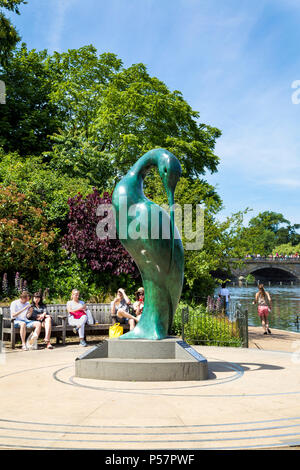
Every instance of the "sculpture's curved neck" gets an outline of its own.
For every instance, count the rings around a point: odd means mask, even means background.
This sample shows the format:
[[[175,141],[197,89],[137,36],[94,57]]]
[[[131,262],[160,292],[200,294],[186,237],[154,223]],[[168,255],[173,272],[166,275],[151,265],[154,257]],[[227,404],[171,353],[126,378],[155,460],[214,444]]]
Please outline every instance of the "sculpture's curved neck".
[[[129,171],[126,176],[132,194],[143,194],[143,183],[145,178],[147,174],[153,166],[158,167],[158,155],[153,152],[154,151],[149,151],[142,157],[137,161]]]
[[[148,152],[142,157],[138,160],[131,170],[134,181],[135,188],[141,193],[143,193],[143,182],[146,175],[154,165],[158,168],[159,165],[160,151],[159,149],[155,149]],[[171,269],[171,265],[173,261],[174,243],[174,230],[175,226],[174,213],[174,191],[170,190],[166,192],[167,194],[169,202],[170,212],[170,237],[172,241],[171,250],[169,270]]]
[[[147,174],[153,166],[158,166],[158,154],[154,150],[150,150],[152,151],[147,152],[144,156],[140,158],[132,168],[131,171],[135,173],[135,175],[143,180]]]

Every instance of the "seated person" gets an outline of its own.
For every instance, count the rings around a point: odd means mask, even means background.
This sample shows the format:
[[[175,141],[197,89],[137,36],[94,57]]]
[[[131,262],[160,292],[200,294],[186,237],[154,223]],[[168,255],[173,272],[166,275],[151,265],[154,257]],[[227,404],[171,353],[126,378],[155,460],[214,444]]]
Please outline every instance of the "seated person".
[[[11,318],[16,320],[14,322],[14,327],[20,327],[20,335],[22,343],[22,349],[26,351],[28,349],[26,345],[26,327],[31,327],[35,329],[34,332],[35,337],[39,336],[41,329],[41,324],[39,321],[35,321],[27,318],[26,315],[30,307],[30,303],[29,301],[30,297],[28,291],[23,291],[21,294],[19,299],[13,301],[10,306]]]
[[[144,288],[142,287],[140,288],[139,288],[135,294],[136,298],[136,300],[133,305],[133,308],[135,312],[136,316],[136,320],[139,321],[144,307]]]
[[[87,345],[84,336],[85,325],[88,319],[86,312],[86,306],[83,300],[79,300],[80,293],[78,289],[73,289],[71,295],[71,300],[67,302],[66,306],[68,313],[68,323],[74,327],[73,331],[79,334],[80,345],[86,347]]]
[[[129,306],[131,302],[123,289],[118,289],[116,297],[111,304],[111,314],[116,315],[118,323],[122,324],[129,323],[130,329],[131,331],[135,326],[137,321],[138,321],[136,317],[130,314],[129,310]]]
[[[52,320],[50,315],[48,314],[46,305],[43,303],[41,294],[37,291],[33,296],[33,301],[26,315],[27,319],[40,322],[42,327],[45,329],[45,342],[47,349],[54,349],[50,342],[51,332],[51,322]],[[35,335],[33,333],[33,338]]]

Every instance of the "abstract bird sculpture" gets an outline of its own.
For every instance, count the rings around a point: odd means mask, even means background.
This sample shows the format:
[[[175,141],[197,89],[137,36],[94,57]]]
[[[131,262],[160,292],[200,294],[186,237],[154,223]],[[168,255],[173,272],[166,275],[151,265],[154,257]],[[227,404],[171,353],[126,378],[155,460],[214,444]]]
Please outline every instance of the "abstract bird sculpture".
[[[133,258],[137,265],[141,275],[145,292],[144,307],[141,319],[133,330],[121,336],[120,339],[134,339],[138,338],[153,339],[162,339],[167,336],[171,326],[174,314],[180,298],[183,284],[184,259],[182,242],[175,224],[174,209],[174,194],[176,185],[181,175],[181,167],[179,162],[173,154],[164,149],[154,149],[142,156],[116,186],[113,194],[112,201],[116,215],[116,226],[120,241]],[[170,215],[162,208],[145,197],[143,190],[143,182],[146,175],[153,166],[157,167],[168,197],[170,209]]]

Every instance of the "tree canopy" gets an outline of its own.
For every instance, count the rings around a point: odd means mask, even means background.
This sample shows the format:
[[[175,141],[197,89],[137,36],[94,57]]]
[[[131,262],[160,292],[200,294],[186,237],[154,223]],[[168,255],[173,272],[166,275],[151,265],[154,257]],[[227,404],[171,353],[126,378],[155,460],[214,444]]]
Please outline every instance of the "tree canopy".
[[[292,225],[290,221],[285,218],[283,214],[270,211],[265,211],[250,219],[248,226],[241,226],[238,234],[234,242],[236,249],[236,254],[240,256],[244,256],[248,254],[258,254],[267,256],[273,252],[276,246],[286,244],[297,245],[300,241],[300,235],[296,231],[300,228],[300,224],[296,224]]]
[[[8,59],[11,53],[21,38],[15,28],[5,14],[1,9],[5,9],[20,15],[19,5],[28,3],[24,0],[0,0],[0,66],[7,64]]]
[[[115,184],[142,154],[155,147],[163,147],[173,152],[179,159],[183,168],[183,176],[178,186],[177,203],[204,203],[208,204],[208,220],[218,211],[222,203],[214,188],[206,183],[203,177],[206,171],[215,172],[220,159],[214,154],[215,141],[221,134],[218,129],[200,123],[199,114],[190,107],[179,91],[172,91],[158,78],[150,76],[144,64],[135,64],[126,68],[118,57],[111,53],[98,54],[97,50],[91,45],[61,53],[31,50],[23,43],[11,53],[0,71],[0,77],[7,85],[7,105],[0,107],[0,181],[4,189],[13,185],[30,206],[42,209],[49,225],[55,227],[49,258],[49,270],[39,277],[45,282],[48,275],[54,285],[55,273],[60,273],[67,260],[61,247],[66,248],[76,269],[90,269],[95,273],[107,272],[120,275],[136,275],[136,268],[118,241],[110,241],[99,246],[95,231],[97,219],[92,210],[96,209],[95,202],[100,203],[104,192],[112,193]],[[166,197],[157,175],[153,174],[146,182],[146,191],[159,203]],[[80,229],[81,211],[85,214],[86,222]],[[74,254],[78,261],[74,264]]]
[[[44,214],[50,222],[60,229],[61,235],[65,232],[67,219],[69,211],[68,199],[75,196],[80,192],[84,197],[92,192],[93,188],[84,176],[80,177],[71,177],[65,174],[52,170],[47,163],[43,162],[43,156],[20,157],[17,153],[10,153],[6,154],[0,151],[0,181],[5,187],[14,184],[27,198],[36,207],[43,207]]]
[[[91,45],[50,54],[47,50],[29,50],[25,43],[18,46],[19,36],[4,14],[0,12],[0,79],[6,83],[6,104],[0,107],[0,195],[2,199],[0,271],[24,271],[36,288],[51,286],[59,296],[77,283],[86,296],[96,296],[97,291],[107,292],[116,287],[115,277],[127,286],[140,281],[135,264],[118,240],[98,240],[96,234],[98,205],[109,200],[116,183],[144,153],[154,148],[165,148],[173,153],[181,163],[183,174],[176,188],[176,204],[204,205],[204,243],[201,250],[185,250],[185,278],[184,295],[203,297],[212,291],[215,284],[213,273],[228,266],[231,257],[241,258],[249,253],[269,254],[277,246],[297,247],[300,241],[299,224],[292,225],[282,214],[266,211],[252,218],[246,227],[243,220],[246,210],[233,215],[223,222],[216,220],[223,202],[215,188],[207,183],[204,174],[216,172],[220,161],[215,152],[215,145],[222,131],[201,122],[201,115],[190,106],[178,90],[171,90],[159,78],[151,76],[144,64],[140,63],[125,67],[121,59],[111,52],[100,53]],[[145,180],[145,195],[160,205],[168,202],[158,173],[153,170]],[[18,14],[23,0],[0,0],[0,6]],[[33,253],[37,253],[41,261],[37,279],[32,261]],[[187,241],[183,226],[183,243]]]
[[[37,272],[47,267],[47,263],[51,257],[50,245],[55,240],[55,230],[49,225],[47,220],[43,213],[43,207],[37,207],[33,206],[25,195],[19,192],[16,186],[9,186],[5,187],[0,184],[0,272],[9,271],[22,271],[27,273],[31,270]]]
[[[218,129],[199,123],[199,113],[192,110],[179,91],[170,91],[164,83],[155,77],[150,76],[144,64],[138,64],[125,68],[116,55],[110,53],[98,54],[94,46],[86,46],[79,49],[50,55],[45,51],[28,50],[24,43],[12,56],[0,75],[0,79],[7,83],[7,106],[0,107],[0,144],[7,153],[16,151],[22,156],[42,155],[52,168],[72,177],[85,176],[94,185],[100,187],[127,172],[138,157],[152,148],[163,147],[174,153],[180,160],[186,176],[196,178],[208,171],[215,173],[219,160],[214,153],[215,140],[222,134]]]
[[[49,96],[49,90],[51,86],[50,76],[46,65],[47,51],[42,51],[28,50],[24,43],[20,48],[16,49],[0,72],[0,80],[4,81],[6,85],[6,106],[0,106],[0,119],[1,123],[0,134],[0,146],[7,152],[16,152],[23,156],[41,155],[45,151],[51,147],[49,136],[59,129],[60,121],[58,108],[51,103]]]

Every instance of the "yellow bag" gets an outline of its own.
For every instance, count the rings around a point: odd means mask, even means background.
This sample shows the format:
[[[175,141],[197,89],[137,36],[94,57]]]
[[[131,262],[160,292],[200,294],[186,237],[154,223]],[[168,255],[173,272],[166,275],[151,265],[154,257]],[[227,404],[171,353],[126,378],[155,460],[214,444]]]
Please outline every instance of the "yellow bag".
[[[114,325],[110,326],[109,331],[109,338],[116,338],[122,335],[123,333],[123,327],[119,325],[121,324],[119,323],[115,323]]]

